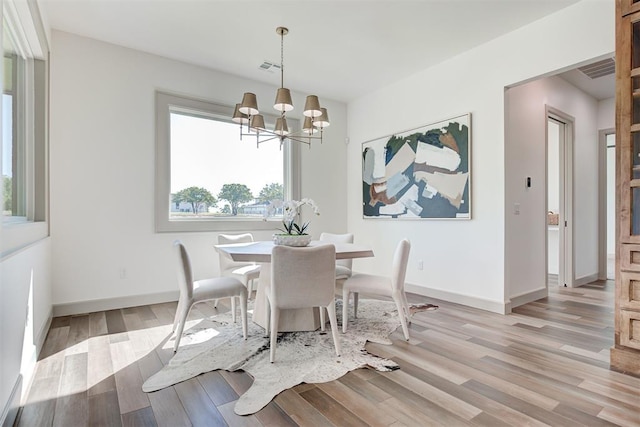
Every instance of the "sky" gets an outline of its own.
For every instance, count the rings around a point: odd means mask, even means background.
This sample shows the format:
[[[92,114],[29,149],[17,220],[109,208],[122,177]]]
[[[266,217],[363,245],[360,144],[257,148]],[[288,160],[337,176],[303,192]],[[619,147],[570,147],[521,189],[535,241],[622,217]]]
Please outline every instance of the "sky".
[[[267,141],[256,148],[255,137],[244,137],[240,140],[239,124],[188,116],[171,112],[171,192],[175,193],[183,189],[193,186],[204,187],[216,198],[223,184],[237,183],[247,185],[256,198],[264,185],[276,182],[283,184],[283,153],[280,149],[278,140]]]

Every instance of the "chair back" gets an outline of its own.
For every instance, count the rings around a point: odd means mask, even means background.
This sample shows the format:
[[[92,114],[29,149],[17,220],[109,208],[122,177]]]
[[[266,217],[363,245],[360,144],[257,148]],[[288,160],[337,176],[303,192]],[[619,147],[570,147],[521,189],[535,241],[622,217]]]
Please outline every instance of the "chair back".
[[[193,295],[193,277],[190,259],[185,247],[179,239],[173,242],[174,251],[175,251],[178,263],[177,276],[181,297],[186,297],[187,299],[191,299]]]
[[[393,290],[397,290],[404,291],[405,278],[411,244],[409,240],[405,238],[406,239],[401,240],[397,246],[394,254],[391,273],[391,282]]]
[[[251,233],[246,233],[237,235],[219,234],[218,237],[218,244],[250,243],[254,241],[253,237]],[[223,275],[225,271],[236,269],[236,268],[248,265],[254,265],[250,262],[238,262],[234,261],[229,257],[219,252],[219,256],[220,270]]]
[[[279,308],[289,309],[329,305],[334,297],[335,281],[335,247],[332,243],[315,247],[291,247],[279,245],[274,247],[271,256],[271,291],[270,300],[272,304]]]
[[[322,232],[319,239],[321,241],[326,241],[336,243],[353,243],[354,239],[354,235],[351,233],[341,234],[337,234]],[[336,260],[335,264],[340,265],[352,270],[352,259],[346,259],[342,260]]]

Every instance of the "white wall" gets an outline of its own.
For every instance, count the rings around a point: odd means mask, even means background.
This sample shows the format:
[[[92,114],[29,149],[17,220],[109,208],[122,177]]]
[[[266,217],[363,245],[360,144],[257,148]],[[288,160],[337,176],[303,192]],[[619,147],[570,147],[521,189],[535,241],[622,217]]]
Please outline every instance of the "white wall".
[[[507,262],[514,261],[509,266],[513,275],[509,290],[511,296],[523,295],[544,286],[546,274],[544,253],[545,249],[546,220],[545,159],[545,129],[546,117],[545,106],[552,107],[574,118],[573,199],[574,278],[578,280],[598,273],[598,151],[597,100],[558,77],[549,77],[511,88],[506,93],[508,105],[507,116],[507,137],[505,150],[507,159],[507,171],[515,178],[506,182],[508,202],[507,211],[515,203],[521,203],[521,215],[507,215],[507,226],[511,226],[515,232],[507,237]],[[523,186],[525,176],[531,176],[534,184],[529,190]]]
[[[615,98],[614,97],[598,101],[598,113],[597,128],[598,130],[609,129],[615,129]]]
[[[171,242],[180,237],[191,251],[196,278],[219,273],[217,257],[212,246],[217,240],[217,233],[156,234],[154,228],[155,89],[201,98],[230,105],[240,101],[243,92],[251,90],[265,103],[274,97],[278,82],[271,86],[86,38],[54,31],[52,35],[51,88],[51,211],[53,250],[54,305],[136,296],[143,296],[139,303],[178,296]],[[346,179],[346,105],[321,98],[329,112],[332,124],[325,132],[324,144],[302,149],[302,196],[312,198],[320,205],[321,215],[312,219],[311,232],[317,237],[321,231],[346,232],[346,197],[344,188]],[[294,104],[300,118],[304,97],[294,93]],[[268,239],[273,232],[255,232],[256,239]],[[119,270],[126,268],[126,278],[121,280]],[[115,306],[123,303],[112,301]],[[95,309],[106,306],[98,304]]]
[[[39,241],[3,259],[0,263],[1,280],[0,295],[0,356],[0,412],[8,403],[12,405],[18,403],[31,378],[35,366],[37,351],[39,351],[47,333],[51,314],[51,239],[47,238]],[[21,372],[23,377],[21,387],[19,381]]]
[[[522,164],[522,159],[505,157],[505,128],[504,89],[508,86],[609,54],[614,50],[614,2],[583,1],[434,67],[351,102],[348,107],[350,145],[348,150],[349,162],[348,178],[349,230],[355,233],[358,239],[372,244],[376,254],[375,260],[357,260],[353,268],[388,275],[392,250],[399,239],[405,236],[411,237],[412,245],[407,281],[414,285],[411,289],[430,295],[442,297],[495,311],[506,310],[513,292],[507,285],[520,276],[517,269],[523,265],[529,273],[530,253],[528,248],[516,252],[519,234],[527,224],[506,222],[505,209],[510,217],[510,207],[519,195],[506,192],[507,183],[513,181],[518,188],[524,188],[523,176],[531,176],[526,169],[505,169],[504,162]],[[361,142],[457,115],[472,112],[472,171],[471,186],[472,221],[393,221],[363,220],[361,208]],[[418,259],[424,260],[424,271],[417,270]],[[509,264],[505,264],[506,252],[510,253]],[[507,236],[515,236],[515,242],[509,237],[509,243],[505,246]],[[525,158],[528,152],[518,153]]]

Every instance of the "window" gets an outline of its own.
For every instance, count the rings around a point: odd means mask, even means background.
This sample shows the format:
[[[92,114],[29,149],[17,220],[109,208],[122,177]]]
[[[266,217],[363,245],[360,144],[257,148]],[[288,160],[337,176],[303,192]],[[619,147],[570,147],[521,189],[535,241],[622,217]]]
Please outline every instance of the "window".
[[[297,147],[285,143],[281,150],[277,140],[267,142],[256,147],[255,137],[240,137],[239,125],[231,121],[233,108],[208,102],[161,93],[156,93],[157,130],[156,183],[156,232],[276,229],[282,217],[282,200],[296,197],[299,178],[294,166],[300,162],[293,160],[299,155]]]
[[[47,212],[47,98],[48,65],[46,61],[48,50],[43,28],[37,8],[31,8],[25,3],[5,1],[3,5],[2,32],[3,61],[2,100],[2,147],[0,168],[2,173],[2,219],[3,237],[0,255],[5,255],[48,235]]]

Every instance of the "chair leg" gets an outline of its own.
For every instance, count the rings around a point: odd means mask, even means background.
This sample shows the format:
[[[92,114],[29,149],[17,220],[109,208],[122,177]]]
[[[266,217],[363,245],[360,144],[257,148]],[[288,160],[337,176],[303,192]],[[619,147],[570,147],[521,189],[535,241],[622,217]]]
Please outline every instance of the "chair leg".
[[[180,314],[182,309],[182,305],[184,304],[183,298],[179,298],[178,303],[176,310],[172,331],[172,332],[176,332],[176,328],[180,318]]]
[[[277,339],[277,335],[279,318],[279,308],[272,308],[270,318],[270,335],[271,333],[270,340],[270,362],[273,363],[275,359],[275,351]]]
[[[254,279],[250,279],[252,280],[248,280],[246,285],[247,289],[248,299],[251,299],[253,288]]]
[[[240,304],[241,318],[242,324],[243,336],[246,341],[247,337],[247,296],[246,292],[245,292],[240,295],[239,300],[240,298]]]
[[[324,307],[317,307],[319,308],[320,320],[321,327],[321,331],[325,332],[325,321],[326,323],[325,316],[325,311]]]
[[[341,356],[341,349],[340,342],[338,336],[338,330],[336,314],[335,309],[335,299],[331,301],[330,305],[326,307],[328,314],[331,327],[334,344],[337,356]],[[321,311],[325,309],[324,307],[321,307]]]
[[[343,290],[343,305],[342,326],[342,333],[346,333],[347,330],[348,316],[349,292],[347,289]]]
[[[237,297],[233,296],[231,298],[231,304],[232,320],[235,325],[236,322],[236,298]]]
[[[174,353],[177,352],[184,328],[189,312],[191,308],[191,304],[185,301],[182,305],[180,312],[180,316],[176,331],[174,349]]]
[[[401,323],[404,335],[406,340],[409,341],[409,334],[406,315],[405,317],[404,312],[404,304],[401,295],[396,294],[392,296],[398,311],[398,315]]]
[[[404,307],[405,313],[407,319],[407,323],[410,324],[411,324],[411,318],[410,307],[405,292],[401,292]]]
[[[354,303],[354,318],[357,318],[358,302],[358,292],[354,292],[353,295]]]

